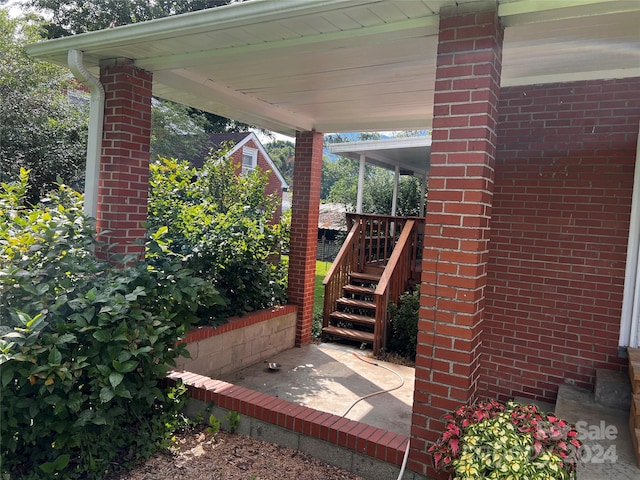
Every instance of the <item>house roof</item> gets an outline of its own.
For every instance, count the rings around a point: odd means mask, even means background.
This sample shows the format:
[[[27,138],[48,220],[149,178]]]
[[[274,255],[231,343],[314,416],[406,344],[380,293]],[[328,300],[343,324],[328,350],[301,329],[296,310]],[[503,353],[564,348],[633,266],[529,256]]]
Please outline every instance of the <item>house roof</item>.
[[[230,132],[226,133],[212,133],[209,137],[210,142],[212,147],[216,149],[220,148],[226,143],[233,143],[235,148],[233,150],[237,150],[237,146],[241,143],[245,143],[244,140],[250,136],[251,132]],[[257,141],[257,137],[255,142],[261,143]]]
[[[100,61],[121,57],[133,59],[136,65],[153,73],[153,95],[287,135],[314,129],[321,132],[422,129],[431,127],[440,13],[442,7],[464,13],[487,0],[298,0],[294,1],[254,0],[236,4],[43,42],[27,47],[29,54],[66,66],[69,49],[82,50],[86,67],[96,75]],[[505,86],[576,80],[640,76],[640,2],[633,0],[497,0],[499,17],[505,27],[501,83]]]
[[[226,143],[232,143],[233,147],[229,151],[229,155],[233,155],[233,154],[252,140],[261,154],[265,159],[269,166],[276,176],[281,184],[283,190],[290,188],[288,184],[260,141],[255,133],[251,132],[231,132],[229,133],[214,133],[210,135],[211,146],[215,149],[218,149]]]
[[[321,203],[319,207],[318,229],[341,231],[346,231],[346,209],[344,205],[335,203]]]

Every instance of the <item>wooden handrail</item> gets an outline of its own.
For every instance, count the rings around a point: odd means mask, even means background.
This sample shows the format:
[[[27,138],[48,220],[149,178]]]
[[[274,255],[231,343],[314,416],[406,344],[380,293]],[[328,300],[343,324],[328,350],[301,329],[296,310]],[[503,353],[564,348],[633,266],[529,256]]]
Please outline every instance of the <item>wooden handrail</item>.
[[[359,224],[354,224],[351,229],[323,281],[324,288],[323,327],[329,326],[329,319],[330,313],[336,309],[337,304],[337,300],[342,294],[342,289],[348,282],[351,271],[354,270],[358,260],[356,253],[359,242],[360,244],[361,230]]]
[[[373,351],[376,356],[380,349],[386,346],[388,309],[389,302],[398,303],[400,297],[407,288],[411,274],[412,264],[412,239],[414,235],[415,224],[414,220],[407,220],[379,281],[374,294],[376,310]]]

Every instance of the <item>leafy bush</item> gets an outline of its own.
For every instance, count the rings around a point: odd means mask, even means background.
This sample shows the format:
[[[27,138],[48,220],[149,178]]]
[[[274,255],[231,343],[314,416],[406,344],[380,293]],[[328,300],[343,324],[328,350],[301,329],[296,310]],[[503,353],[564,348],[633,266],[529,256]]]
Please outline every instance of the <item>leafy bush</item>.
[[[511,401],[505,405],[493,400],[461,406],[453,412],[444,416],[446,427],[442,435],[429,449],[436,469],[452,473],[457,480],[469,480],[478,478],[519,480],[538,480],[575,479],[575,470],[579,450],[581,445],[575,428],[557,417],[540,412],[535,405],[522,405]]]
[[[399,306],[391,303],[389,307],[390,311],[390,316],[391,334],[386,348],[391,352],[415,361],[416,355],[418,325],[419,303],[419,293],[417,289],[403,293],[400,299]]]
[[[195,271],[199,277],[211,283],[226,300],[209,311],[203,321],[210,322],[283,303],[286,287],[286,269],[276,261],[289,235],[285,225],[272,222],[278,199],[264,194],[268,176],[257,169],[247,175],[239,175],[233,162],[225,158],[228,150],[223,150],[206,159],[201,169],[192,168],[188,162],[163,158],[151,165],[149,204],[149,228],[151,233],[166,227],[169,247],[174,253],[184,256],[187,266]]]
[[[27,210],[22,205],[28,182],[27,172],[22,170],[19,183],[2,184],[0,191],[0,355],[1,375],[0,428],[1,470],[21,478],[102,478],[108,472],[150,454],[167,439],[167,428],[175,419],[181,403],[180,391],[164,391],[161,384],[169,365],[175,365],[176,356],[186,353],[184,345],[177,342],[195,320],[198,308],[209,307],[219,301],[212,286],[196,277],[175,257],[153,253],[164,251],[159,237],[150,240],[149,260],[145,262],[126,261],[127,268],[116,269],[94,258],[95,238],[93,224],[81,213],[81,196],[63,186],[46,202]]]

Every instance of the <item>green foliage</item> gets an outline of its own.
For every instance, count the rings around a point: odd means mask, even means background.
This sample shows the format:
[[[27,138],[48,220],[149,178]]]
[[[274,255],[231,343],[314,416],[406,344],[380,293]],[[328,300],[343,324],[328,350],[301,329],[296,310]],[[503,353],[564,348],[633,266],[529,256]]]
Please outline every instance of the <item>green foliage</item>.
[[[418,289],[412,291],[406,292],[401,296],[399,306],[391,303],[389,307],[390,313],[391,334],[387,346],[388,350],[411,360],[415,360],[417,344],[418,320],[420,302]]]
[[[46,14],[52,18],[48,26],[49,38],[61,37],[108,28],[113,25],[118,26],[199,10],[230,3],[230,0],[184,0],[178,2],[174,0],[158,0],[154,1],[142,0],[97,0],[93,1],[81,0],[27,0],[26,4]]]
[[[221,421],[215,417],[212,413],[209,417],[208,422],[209,420],[209,426],[205,430],[215,438],[221,427]]]
[[[208,121],[203,115],[193,112],[189,107],[165,100],[154,99],[152,105],[151,158],[164,157],[172,157],[186,159],[197,158],[208,150],[209,137],[205,130]]]
[[[265,150],[273,161],[289,186],[293,186],[293,173],[294,163],[295,147],[294,143],[288,141],[278,140],[264,145]]]
[[[61,187],[45,201],[29,209],[23,207],[28,178],[27,171],[21,170],[19,182],[0,185],[0,354],[1,375],[0,428],[1,470],[18,478],[49,478],[57,473],[60,478],[102,478],[107,472],[149,455],[168,440],[168,426],[175,425],[185,389],[164,390],[161,383],[168,369],[179,355],[186,353],[185,345],[179,341],[193,322],[200,307],[208,307],[216,301],[216,292],[209,284],[197,278],[175,257],[153,253],[164,251],[161,242],[151,239],[148,262],[126,261],[127,267],[118,269],[96,260],[93,254],[96,245],[93,224],[82,212],[81,196],[67,187]]]
[[[500,403],[494,400],[459,406],[455,411],[444,416],[446,427],[441,436],[428,450],[433,456],[433,462],[436,469],[452,473],[455,480],[467,480],[482,478],[501,480],[551,480],[576,478],[576,464],[581,445],[576,428],[558,417],[541,413],[535,405],[524,405],[514,402]]]
[[[170,250],[184,257],[186,266],[194,270],[199,277],[211,283],[226,300],[225,305],[215,305],[204,317],[202,322],[210,322],[283,303],[287,272],[277,260],[287,236],[287,226],[272,223],[277,198],[264,195],[268,176],[257,168],[248,175],[237,175],[237,166],[225,158],[226,150],[205,160],[202,169],[194,169],[186,162],[163,158],[151,166],[149,205],[149,228],[151,233],[165,228]]]
[[[230,432],[233,433],[236,431],[240,421],[240,414],[236,411],[229,411],[225,418],[226,419],[228,423],[228,427]]]
[[[33,18],[23,19],[10,19],[6,10],[0,8],[0,49],[2,56],[0,69],[0,182],[10,182],[18,179],[21,167],[31,170],[29,189],[25,200],[33,204],[59,181],[70,184],[82,180],[86,151],[86,135],[88,120],[86,104],[75,102],[65,93],[76,91],[67,69],[36,60],[25,53],[24,45],[42,39],[42,30],[38,21]]]
[[[358,172],[359,166],[357,162],[346,158],[340,157],[334,163],[324,158],[322,168],[321,193],[321,199],[352,206],[356,205],[357,192]],[[370,171],[370,165],[366,171]]]

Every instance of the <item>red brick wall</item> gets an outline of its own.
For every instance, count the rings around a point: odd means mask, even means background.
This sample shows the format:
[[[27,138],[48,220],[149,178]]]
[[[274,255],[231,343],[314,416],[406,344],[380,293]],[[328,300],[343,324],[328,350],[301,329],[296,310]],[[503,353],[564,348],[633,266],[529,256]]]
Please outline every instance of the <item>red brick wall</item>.
[[[106,242],[111,253],[144,255],[144,244],[140,241],[145,237],[146,230],[143,224],[147,219],[147,207],[149,164],[149,147],[151,128],[151,101],[152,75],[148,72],[136,68],[131,60],[119,59],[101,67],[100,80],[105,88],[105,109],[98,199],[97,226],[100,239]]]
[[[282,184],[270,165],[253,140],[249,140],[244,146],[258,150],[257,159],[257,166],[263,171],[268,172],[268,183],[265,189],[265,195],[270,195],[274,194],[280,199],[280,203],[273,218],[275,223],[279,223],[282,213],[281,203],[282,201]],[[242,146],[230,157],[233,159],[234,164],[238,165],[238,172],[240,173],[242,169]]]
[[[555,401],[558,384],[568,381],[582,387],[592,388],[595,368],[620,368],[623,362],[617,358],[617,351],[633,178],[640,113],[640,78],[626,80],[596,81],[508,88],[502,88],[499,106],[498,142],[483,340],[481,393],[505,399],[518,395],[549,401]]]

